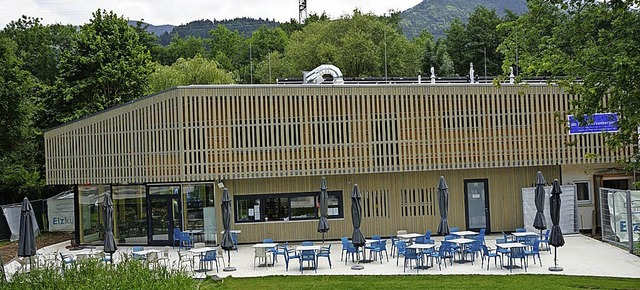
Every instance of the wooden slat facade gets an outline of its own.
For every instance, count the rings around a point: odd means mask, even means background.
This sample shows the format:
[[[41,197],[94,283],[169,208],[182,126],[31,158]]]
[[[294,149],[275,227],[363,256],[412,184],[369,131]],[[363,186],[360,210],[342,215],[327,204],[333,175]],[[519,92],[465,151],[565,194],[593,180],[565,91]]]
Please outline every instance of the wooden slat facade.
[[[522,224],[522,207],[520,188],[533,185],[536,171],[541,170],[548,180],[560,177],[560,164],[613,163],[631,152],[611,152],[605,148],[604,136],[600,134],[570,136],[556,117],[565,118],[572,97],[556,86],[530,84],[526,86],[473,84],[402,85],[326,85],[197,86],[179,87],[129,103],[45,132],[46,172],[47,184],[135,184],[212,181],[223,180],[233,195],[309,191],[319,189],[319,176],[326,176],[331,190],[344,190],[344,209],[348,211],[350,188],[354,182],[359,184],[371,209],[365,209],[363,232],[389,234],[400,228],[415,231],[437,228],[438,212],[433,207],[438,176],[445,176],[450,185],[450,225],[464,227],[463,179],[488,178],[490,187],[491,221],[493,231],[510,230]],[[235,227],[243,230],[241,241],[259,241],[266,234],[292,240],[318,236],[311,221],[281,223],[239,224]],[[350,217],[345,213],[345,220],[333,221],[328,239],[350,234],[351,228]],[[410,201],[400,202],[400,196],[411,196]],[[586,158],[586,153],[596,153],[596,158]]]

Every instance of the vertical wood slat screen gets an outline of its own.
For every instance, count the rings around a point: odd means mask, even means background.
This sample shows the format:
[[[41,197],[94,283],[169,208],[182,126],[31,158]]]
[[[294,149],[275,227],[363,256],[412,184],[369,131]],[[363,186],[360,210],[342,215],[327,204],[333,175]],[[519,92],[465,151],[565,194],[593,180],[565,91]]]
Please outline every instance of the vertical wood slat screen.
[[[128,183],[224,180],[254,178],[420,171],[594,163],[610,163],[631,153],[629,149],[621,153],[606,150],[602,134],[570,136],[555,116],[567,112],[572,97],[557,87],[544,85],[521,87],[504,85],[500,88],[479,84],[471,85],[284,86],[197,86],[181,87],[148,97],[45,132],[47,184]],[[600,154],[595,158],[584,158],[589,153]]]
[[[401,208],[401,216],[405,217],[420,216],[435,216],[437,213],[437,188],[423,188],[421,189],[404,189],[400,191],[400,201],[399,205]]]
[[[363,217],[369,218],[378,217],[382,217],[386,218],[390,217],[390,213],[389,209],[390,203],[390,197],[389,190],[384,189],[382,190],[378,190],[366,191],[362,192],[362,199]]]

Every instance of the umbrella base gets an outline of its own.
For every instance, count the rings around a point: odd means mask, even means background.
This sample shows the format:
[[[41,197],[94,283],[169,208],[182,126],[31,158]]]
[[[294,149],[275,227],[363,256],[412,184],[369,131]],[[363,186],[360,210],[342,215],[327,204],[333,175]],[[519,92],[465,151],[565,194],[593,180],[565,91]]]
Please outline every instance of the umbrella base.
[[[222,269],[224,270],[222,271],[227,272],[236,271],[236,267],[233,267],[229,266]]]
[[[355,265],[350,268],[353,270],[363,270],[364,268],[363,266],[359,265]]]
[[[559,271],[563,271],[563,267],[555,266],[551,266],[553,267],[549,267],[549,271],[553,271],[555,272]]]

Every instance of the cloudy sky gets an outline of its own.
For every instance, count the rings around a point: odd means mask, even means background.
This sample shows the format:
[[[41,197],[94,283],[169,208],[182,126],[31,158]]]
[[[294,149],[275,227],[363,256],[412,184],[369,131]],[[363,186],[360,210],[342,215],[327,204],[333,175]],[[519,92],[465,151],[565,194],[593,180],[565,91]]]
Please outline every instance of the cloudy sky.
[[[0,29],[5,27],[8,22],[18,19],[21,15],[43,18],[44,24],[58,23],[80,25],[88,22],[91,17],[91,13],[99,9],[112,10],[122,16],[131,20],[141,20],[154,25],[170,24],[175,25],[185,24],[193,20],[208,19],[213,20],[232,19],[238,17],[266,18],[284,22],[292,18],[298,19],[298,0],[9,0],[2,4],[0,10]],[[309,14],[314,12],[318,14],[325,12],[332,18],[351,13],[355,7],[364,12],[371,12],[381,15],[392,9],[402,11],[414,6],[422,1],[420,0],[307,0],[307,9]]]

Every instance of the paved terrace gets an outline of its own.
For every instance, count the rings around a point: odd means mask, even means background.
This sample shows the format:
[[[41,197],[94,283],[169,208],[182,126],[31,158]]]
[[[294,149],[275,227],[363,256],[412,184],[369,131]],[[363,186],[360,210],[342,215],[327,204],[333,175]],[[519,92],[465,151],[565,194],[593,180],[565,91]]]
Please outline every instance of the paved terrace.
[[[561,272],[552,272],[547,268],[554,265],[553,252],[541,251],[542,267],[538,264],[534,264],[530,257],[526,274],[549,274],[623,277],[640,278],[640,257],[631,254],[627,251],[603,242],[581,235],[565,235],[566,246],[558,248],[558,265],[565,269]],[[452,266],[439,270],[437,266],[425,270],[421,270],[416,274],[416,269],[408,269],[403,273],[403,257],[400,257],[398,266],[396,266],[396,258],[391,256],[390,240],[388,241],[389,257],[389,263],[385,258],[382,263],[375,261],[371,263],[363,264],[364,270],[351,270],[354,263],[350,260],[345,264],[341,259],[341,245],[339,241],[326,241],[332,244],[331,251],[332,268],[330,269],[326,258],[320,258],[316,274],[313,270],[305,270],[304,275],[430,275],[471,274],[509,275],[509,270],[500,268],[499,262],[496,268],[492,261],[489,269],[481,267],[481,260],[477,258],[474,264],[469,263],[461,264],[454,262]],[[216,275],[220,277],[249,277],[283,275],[300,275],[298,260],[292,260],[287,272],[283,257],[279,256],[278,261],[273,267],[254,267],[254,248],[250,245],[240,245],[238,252],[231,250],[231,264],[237,271],[227,272],[223,271],[224,266],[219,262],[220,271],[216,273],[215,269],[206,273],[207,276]],[[45,253],[57,252],[72,253],[77,252],[68,250],[69,242],[64,242],[38,250]],[[4,267],[9,277],[20,268],[17,261],[13,260]],[[177,269],[178,253],[178,248],[170,248],[170,259]],[[495,249],[495,240],[500,235],[494,234],[486,237],[486,245]],[[117,253],[131,253],[132,247],[121,246]],[[524,269],[514,269],[512,274],[525,274]],[[116,266],[121,259],[120,254],[114,254]],[[443,237],[432,237],[438,246]],[[144,247],[150,249],[164,250],[164,247]],[[206,274],[190,272],[197,278]],[[298,245],[290,244],[290,248]],[[223,256],[227,261],[227,253]],[[315,242],[316,246],[322,242]]]

